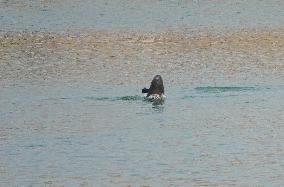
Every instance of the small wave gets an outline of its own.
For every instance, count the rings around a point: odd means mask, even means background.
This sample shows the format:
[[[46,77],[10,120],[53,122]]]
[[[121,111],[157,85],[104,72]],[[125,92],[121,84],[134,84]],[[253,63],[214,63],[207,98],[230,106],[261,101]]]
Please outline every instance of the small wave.
[[[220,97],[224,98],[229,97],[236,97],[239,95],[235,94],[231,94],[229,95],[193,95],[183,96],[182,99],[188,99],[203,98],[211,98],[215,97],[213,98]],[[210,92],[213,93],[218,93],[216,92]]]
[[[141,100],[143,97],[136,95],[134,96],[128,96],[118,97],[118,100],[129,101]]]
[[[228,92],[237,92],[248,91],[255,90],[255,87],[214,87],[208,86],[206,87],[196,87],[195,90],[207,93],[211,93]]]
[[[142,97],[137,95],[133,96],[129,96],[113,97],[92,97],[88,96],[90,97],[85,97],[85,99],[93,100],[102,101],[131,101],[142,100]]]

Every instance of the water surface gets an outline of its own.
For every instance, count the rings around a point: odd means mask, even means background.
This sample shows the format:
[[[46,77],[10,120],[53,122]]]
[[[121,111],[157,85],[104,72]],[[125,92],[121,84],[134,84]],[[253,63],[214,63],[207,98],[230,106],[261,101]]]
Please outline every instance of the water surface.
[[[284,28],[284,5],[282,0],[252,0],[248,1],[214,0],[173,1],[167,0],[152,1],[128,0],[109,1],[101,0],[62,0],[58,1],[44,0],[0,0],[0,181],[1,186],[185,186],[284,186],[284,103],[283,99],[284,91]],[[141,94],[141,88],[148,85],[155,74],[163,75],[167,98],[164,104],[145,101]]]
[[[1,89],[0,99],[1,133],[0,155],[1,175],[0,183],[4,186],[56,186],[60,185],[69,186],[86,186],[90,185],[107,186],[147,185],[154,186],[185,186],[189,184],[193,186],[231,186],[249,185],[280,186],[284,183],[283,178],[283,137],[283,98],[284,90],[283,86],[234,86],[186,87],[174,86],[166,87],[167,99],[163,105],[154,105],[150,102],[145,101],[140,94],[140,88],[129,86],[105,86],[93,85],[85,83],[78,86],[56,84],[39,86],[25,85],[18,87],[5,87]]]
[[[5,31],[10,30],[70,30],[86,28],[91,29],[120,29],[149,30],[154,31],[171,27],[173,28],[186,27],[196,28],[205,27],[221,29],[227,28],[236,28],[243,27],[247,28],[266,27],[276,27],[283,26],[284,15],[283,10],[284,5],[282,0],[260,0],[241,1],[223,0],[219,1],[197,0],[188,1],[186,0],[177,1],[165,0],[144,1],[132,0],[106,1],[102,0],[88,0],[80,1],[76,0],[48,1],[43,0],[31,1],[12,1],[0,0],[0,18],[1,30]]]

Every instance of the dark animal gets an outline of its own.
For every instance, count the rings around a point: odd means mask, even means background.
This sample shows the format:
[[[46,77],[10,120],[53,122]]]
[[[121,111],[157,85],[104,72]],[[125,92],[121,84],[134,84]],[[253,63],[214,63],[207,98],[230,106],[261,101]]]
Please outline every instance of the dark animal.
[[[162,77],[160,75],[156,75],[153,79],[152,81],[149,89],[145,88],[142,89],[142,93],[147,93],[147,94],[146,98],[147,97],[153,96],[164,97],[164,87]]]

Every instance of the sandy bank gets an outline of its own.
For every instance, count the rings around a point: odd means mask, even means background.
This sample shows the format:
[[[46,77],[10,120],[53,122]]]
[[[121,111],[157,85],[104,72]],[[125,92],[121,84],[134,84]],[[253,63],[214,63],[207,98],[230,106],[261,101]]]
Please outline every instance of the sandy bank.
[[[205,30],[168,30],[161,32],[118,32],[114,33],[93,31],[81,32],[81,34],[71,33],[28,32],[10,33],[2,33],[0,37],[0,84],[7,84],[25,81],[29,82],[54,80],[58,81],[71,82],[83,80],[88,80],[95,83],[108,84],[142,84],[149,81],[154,74],[161,74],[168,83],[175,84],[202,84],[247,83],[280,82],[284,80],[284,28],[262,29],[229,31],[225,32],[212,32]]]

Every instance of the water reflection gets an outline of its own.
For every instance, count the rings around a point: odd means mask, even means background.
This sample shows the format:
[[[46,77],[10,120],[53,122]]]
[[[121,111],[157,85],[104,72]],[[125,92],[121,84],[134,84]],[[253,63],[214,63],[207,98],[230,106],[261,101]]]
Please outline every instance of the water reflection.
[[[152,105],[152,107],[155,112],[162,113],[164,110],[165,106],[164,105],[164,101],[162,104],[161,102],[159,103],[153,102]]]

